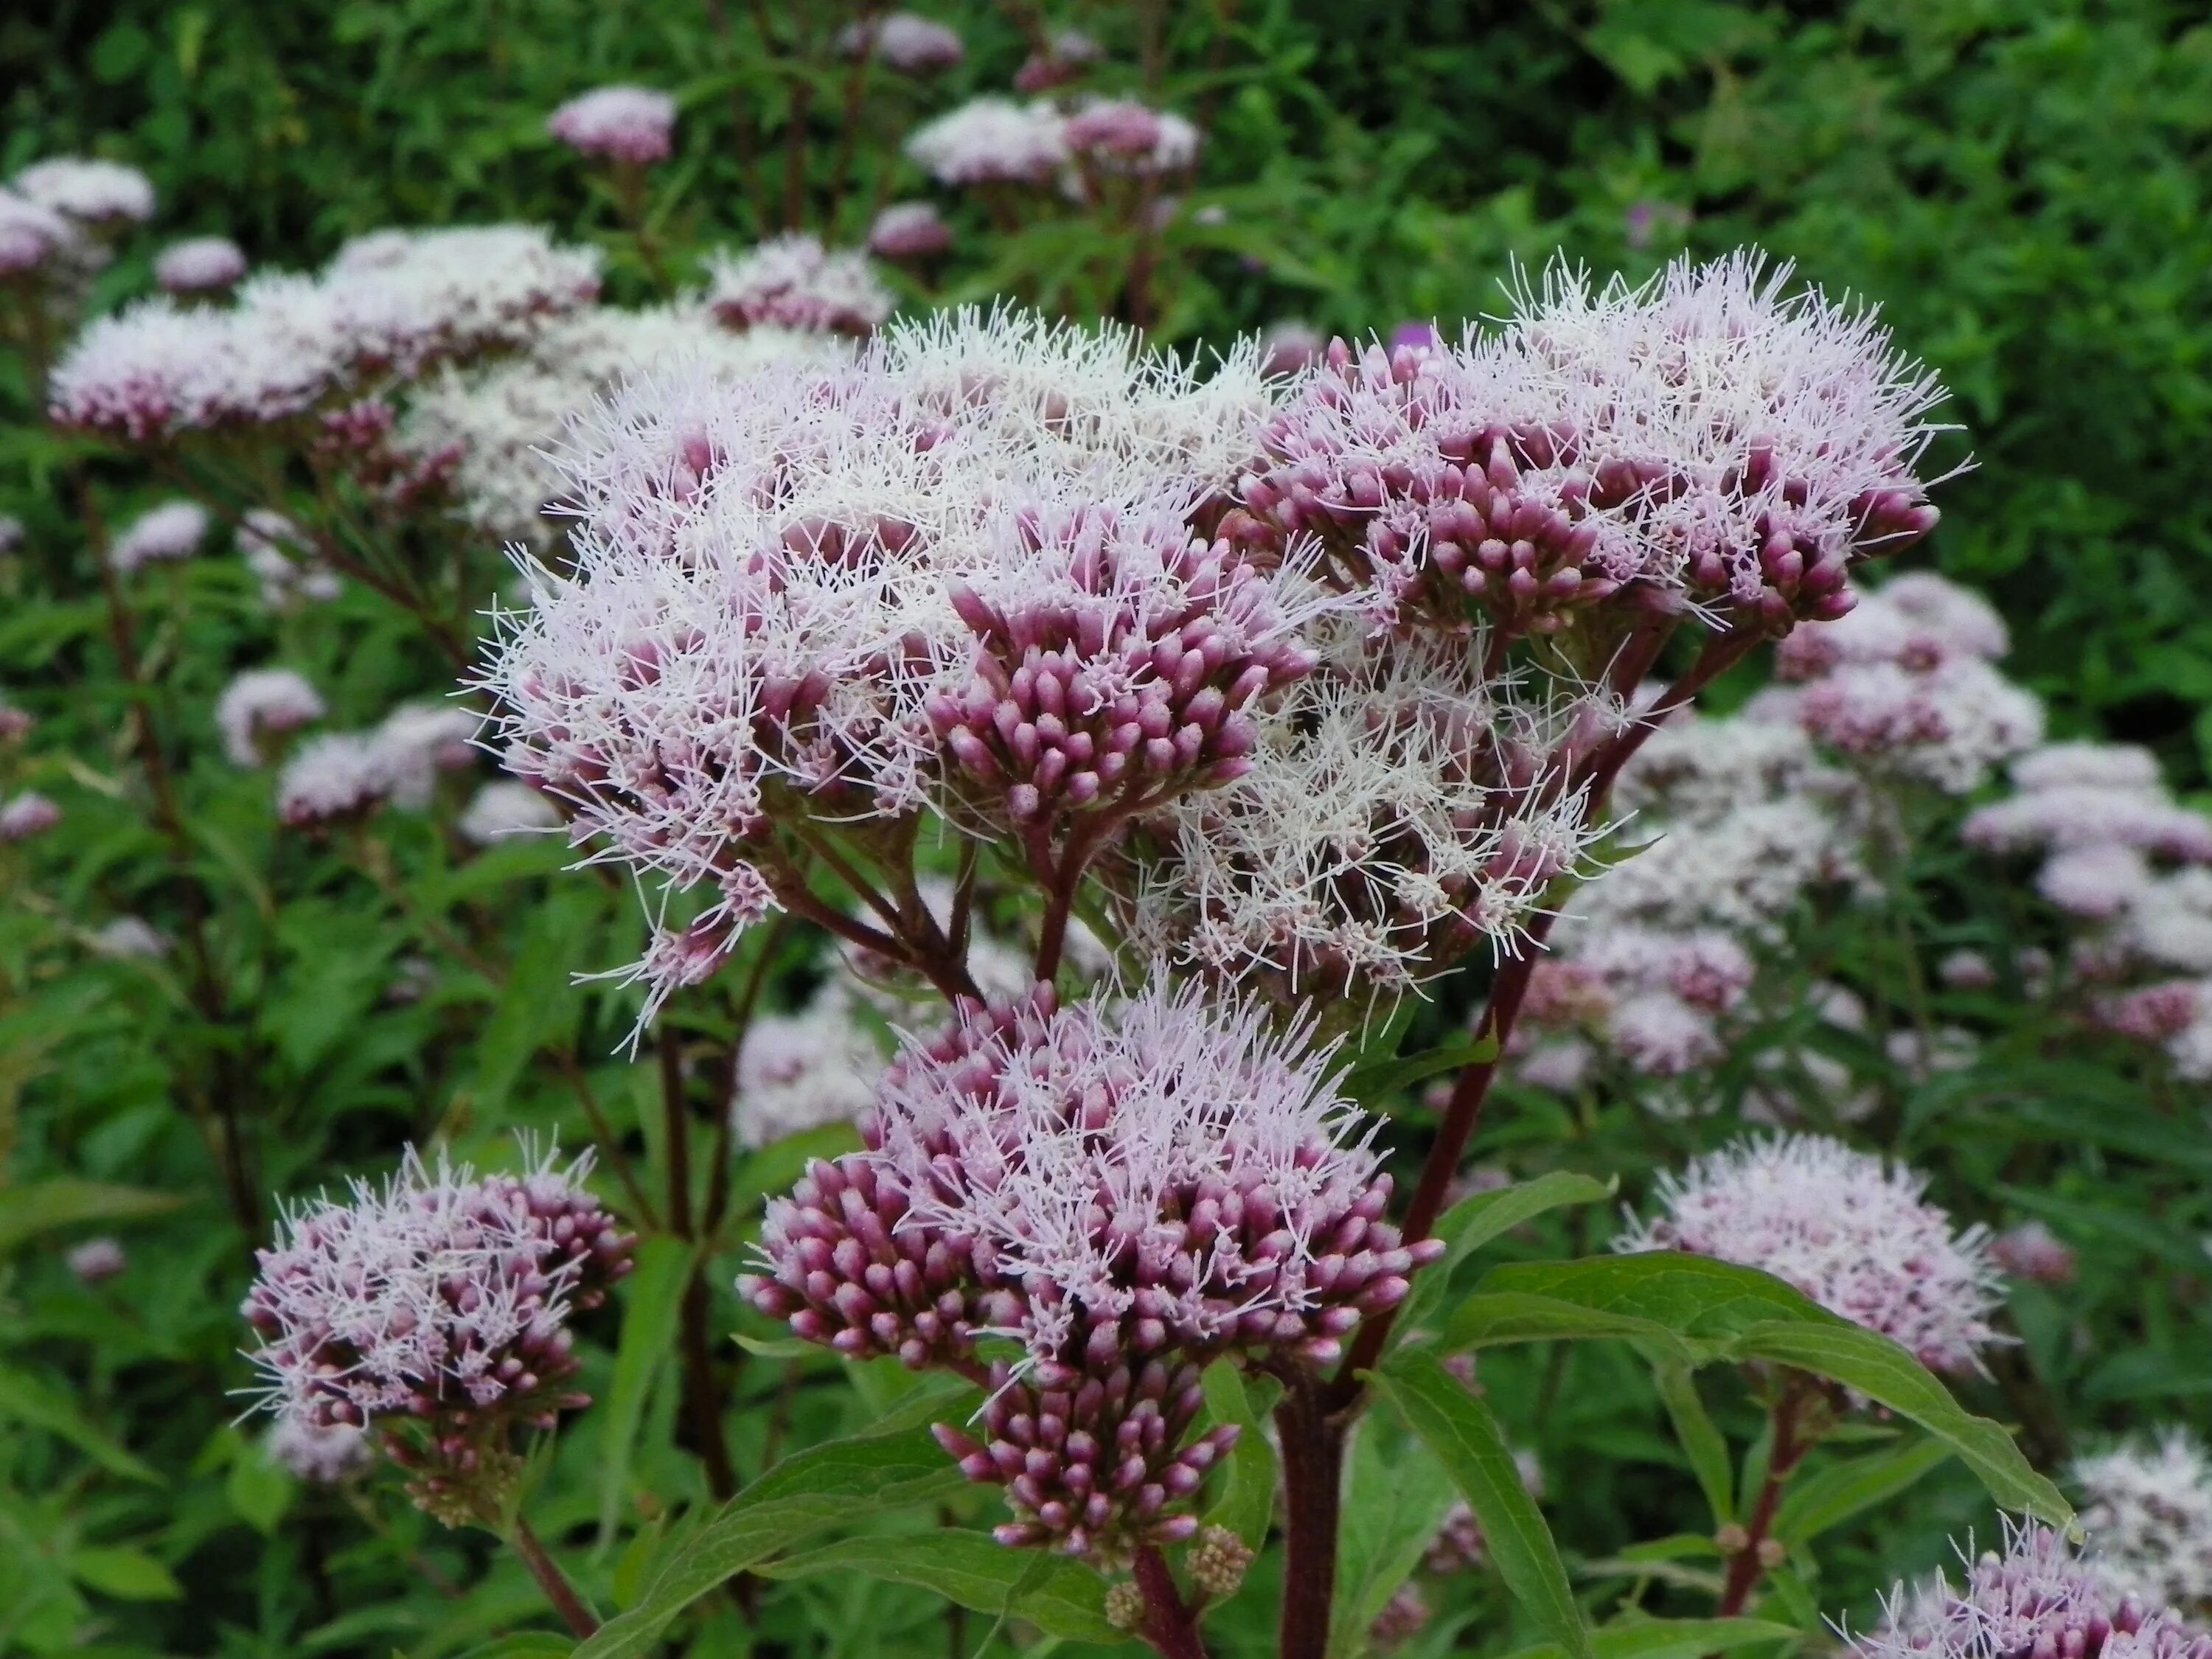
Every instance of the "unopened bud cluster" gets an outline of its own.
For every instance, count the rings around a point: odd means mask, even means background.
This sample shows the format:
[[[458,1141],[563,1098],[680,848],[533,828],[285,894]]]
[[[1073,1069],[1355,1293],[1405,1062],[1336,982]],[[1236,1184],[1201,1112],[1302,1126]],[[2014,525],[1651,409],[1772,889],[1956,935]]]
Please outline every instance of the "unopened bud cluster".
[[[765,1274],[744,1285],[754,1304],[805,1337],[854,1357],[895,1352],[911,1365],[950,1367],[988,1383],[993,1396],[975,1425],[939,1435],[973,1479],[1005,1485],[1016,1518],[1000,1536],[1113,1559],[1134,1544],[1190,1537],[1197,1522],[1173,1510],[1236,1438],[1230,1428],[1191,1439],[1202,1365],[1224,1352],[1273,1365],[1333,1364],[1358,1322],[1402,1301],[1411,1272],[1439,1251],[1434,1242],[1407,1248],[1382,1218],[1390,1191],[1351,1107],[1329,1091],[1324,1061],[1302,1039],[1270,1036],[1255,1011],[1157,992],[1110,1012],[1098,1001],[1061,1009],[1048,986],[992,1007],[968,1003],[943,1036],[909,1043],[881,1084],[862,1152],[816,1166],[790,1199],[773,1206],[763,1232]],[[1023,1357],[988,1360],[977,1344],[986,1335],[1018,1339]]]

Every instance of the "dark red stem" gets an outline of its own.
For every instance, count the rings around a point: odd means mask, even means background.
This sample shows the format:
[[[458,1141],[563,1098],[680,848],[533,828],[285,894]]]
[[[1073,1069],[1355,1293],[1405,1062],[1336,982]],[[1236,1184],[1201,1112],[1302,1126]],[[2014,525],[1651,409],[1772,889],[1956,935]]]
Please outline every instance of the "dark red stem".
[[[1286,1377],[1286,1391],[1274,1414],[1279,1437],[1286,1517],[1286,1545],[1278,1659],[1326,1659],[1332,1613],[1340,1504],[1341,1471],[1346,1419],[1330,1409],[1328,1384],[1300,1370]]]
[[[1147,1546],[1139,1550],[1134,1559],[1134,1577],[1145,1598],[1146,1613],[1139,1632],[1165,1659],[1206,1659],[1194,1609],[1182,1601],[1165,1559],[1156,1547]]]

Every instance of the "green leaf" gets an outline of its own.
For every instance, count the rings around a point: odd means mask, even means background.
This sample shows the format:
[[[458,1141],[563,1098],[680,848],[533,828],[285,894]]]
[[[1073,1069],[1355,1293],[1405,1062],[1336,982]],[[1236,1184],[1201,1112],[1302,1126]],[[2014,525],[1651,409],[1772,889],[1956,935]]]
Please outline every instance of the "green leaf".
[[[261,1447],[240,1440],[226,1480],[226,1495],[234,1510],[264,1537],[274,1536],[277,1526],[296,1497],[298,1485],[293,1477],[264,1452]]]
[[[1476,1291],[1459,1301],[1437,1346],[1443,1352],[1538,1340],[1613,1338],[1633,1341],[1666,1361],[1687,1366],[1695,1357],[1668,1327],[1647,1318],[1592,1309],[1575,1302],[1537,1295]]]
[[[86,1547],[71,1552],[64,1563],[70,1576],[88,1589],[116,1599],[132,1601],[182,1600],[183,1589],[168,1569],[149,1554],[129,1547]]]
[[[1553,1172],[1528,1182],[1474,1196],[1452,1207],[1440,1218],[1434,1235],[1448,1245],[1445,1256],[1421,1271],[1397,1328],[1404,1333],[1419,1329],[1447,1293],[1450,1273],[1477,1249],[1537,1215],[1566,1205],[1601,1201],[1611,1196],[1615,1186],[1569,1172]]]
[[[604,1410],[604,1432],[600,1452],[599,1540],[602,1548],[611,1540],[626,1503],[635,1446],[650,1389],[674,1342],[681,1302],[696,1260],[694,1249],[684,1242],[664,1236],[646,1240],[637,1251],[635,1269],[625,1280],[622,1333]]]
[[[61,1177],[0,1189],[0,1255],[6,1255],[29,1239],[52,1230],[87,1222],[114,1222],[162,1214],[178,1208],[184,1200],[176,1195],[134,1188]]]
[[[2074,1513],[2054,1484],[2032,1468],[2009,1434],[1997,1424],[1966,1412],[1940,1382],[1897,1343],[1849,1323],[1823,1326],[1778,1322],[1753,1327],[1741,1334],[1736,1346],[1741,1357],[1789,1364],[1841,1382],[1909,1419],[1948,1444],[1973,1470],[2002,1508],[2033,1514],[2056,1526],[2071,1527]]]
[[[832,1442],[796,1455],[767,1472],[692,1534],[661,1566],[636,1606],[614,1618],[575,1650],[575,1659],[629,1659],[654,1650],[668,1625],[690,1604],[723,1582],[817,1531],[901,1505],[933,1501],[960,1489],[965,1480],[926,1431],[915,1431]]]
[[[1829,1467],[1793,1482],[1776,1518],[1773,1530],[1784,1544],[1800,1547],[1866,1510],[1902,1493],[1950,1456],[1952,1449],[1941,1439],[1925,1438]]]
[[[1395,1423],[1371,1417],[1355,1431],[1345,1486],[1337,1550],[1337,1590],[1328,1647],[1332,1655],[1357,1653],[1389,1599],[1416,1570],[1458,1492],[1450,1475],[1418,1437],[1381,1431]]]
[[[1590,1632],[1590,1647],[1596,1659],[1698,1659],[1698,1656],[1768,1642],[1798,1638],[1803,1633],[1794,1626],[1752,1619],[1662,1620],[1653,1619],[1613,1624]],[[1543,1644],[1516,1650],[1505,1659],[1564,1659],[1564,1650],[1556,1644]]]
[[[8,1367],[0,1367],[0,1418],[10,1418],[64,1440],[113,1474],[153,1485],[164,1485],[161,1475],[84,1419],[73,1402],[32,1375]]]
[[[1104,1619],[1106,1583],[1097,1572],[1064,1556],[1009,1548],[984,1533],[950,1529],[890,1536],[866,1536],[844,1540],[763,1566],[763,1576],[782,1578],[846,1571],[926,1589],[981,1613],[1021,1618],[1054,1638],[1119,1644],[1127,1637]]]
[[[1664,1362],[1653,1364],[1654,1376],[1680,1442],[1705,1494],[1717,1526],[1735,1519],[1732,1463],[1725,1439],[1712,1421],[1698,1393],[1690,1367]]]
[[[1494,1036],[1480,1038],[1468,1037],[1406,1056],[1357,1066],[1346,1074],[1341,1088],[1352,1098],[1370,1106],[1400,1094],[1432,1077],[1497,1060],[1500,1047]]]
[[[1545,1263],[1510,1264],[1494,1268],[1481,1280],[1479,1290],[1540,1296],[1661,1325],[1709,1358],[1728,1357],[1733,1339],[1753,1325],[1780,1320],[1843,1327],[1848,1323],[1779,1279],[1758,1270],[1690,1254],[1650,1252]]]
[[[457,1659],[566,1659],[574,1644],[567,1638],[545,1632],[517,1632],[468,1649]]]
[[[1214,1425],[1237,1425],[1242,1431],[1218,1484],[1218,1495],[1206,1518],[1210,1524],[1224,1527],[1256,1550],[1262,1544],[1273,1519],[1278,1472],[1276,1455],[1249,1392],[1243,1375],[1225,1358],[1209,1365],[1202,1376],[1208,1417]]]
[[[1445,1370],[1441,1362],[1427,1351],[1403,1349],[1385,1362],[1376,1379],[1379,1389],[1437,1456],[1468,1501],[1482,1528],[1494,1564],[1510,1593],[1571,1659],[1594,1659],[1590,1634],[1573,1596],[1556,1543],[1536,1504],[1525,1490],[1500,1426],[1487,1406]]]

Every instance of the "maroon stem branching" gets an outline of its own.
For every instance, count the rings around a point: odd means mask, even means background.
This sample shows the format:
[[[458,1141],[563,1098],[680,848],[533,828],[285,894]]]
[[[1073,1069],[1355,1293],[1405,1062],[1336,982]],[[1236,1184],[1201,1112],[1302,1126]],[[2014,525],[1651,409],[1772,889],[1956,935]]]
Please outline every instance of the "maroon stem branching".
[[[1769,1540],[1784,1490],[1818,1436],[1806,1432],[1805,1413],[1819,1399],[1819,1387],[1801,1373],[1788,1370],[1771,1408],[1771,1443],[1765,1475],[1744,1528],[1746,1535],[1730,1562],[1717,1614],[1731,1619],[1741,1613],[1768,1566],[1762,1547]]]
[[[1157,1547],[1146,1546],[1137,1551],[1133,1565],[1135,1580],[1145,1598],[1145,1617],[1138,1632],[1165,1659],[1206,1659],[1206,1651],[1199,1628],[1196,1609],[1182,1600],[1165,1558]]]
[[[508,1540],[573,1635],[580,1641],[589,1640],[599,1629],[599,1621],[546,1551],[526,1520],[519,1515],[514,1517],[508,1532]]]

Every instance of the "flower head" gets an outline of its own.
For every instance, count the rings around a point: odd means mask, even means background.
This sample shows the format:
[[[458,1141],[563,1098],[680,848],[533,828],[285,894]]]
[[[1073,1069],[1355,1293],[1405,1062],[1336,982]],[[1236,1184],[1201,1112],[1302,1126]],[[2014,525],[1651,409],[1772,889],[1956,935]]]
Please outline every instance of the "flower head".
[[[93,1238],[70,1249],[65,1260],[71,1273],[81,1283],[89,1286],[115,1278],[126,1270],[127,1256],[121,1243],[111,1237]]]
[[[569,1386],[577,1367],[566,1324],[574,1312],[596,1305],[629,1267],[633,1241],[581,1184],[589,1157],[562,1168],[550,1157],[535,1159],[520,1174],[478,1176],[467,1165],[426,1164],[412,1152],[381,1188],[356,1179],[346,1202],[321,1199],[289,1214],[242,1307],[262,1344],[251,1356],[264,1377],[263,1404],[283,1422],[324,1432],[340,1426],[386,1430],[387,1448],[419,1473],[418,1499],[434,1512],[448,1499],[465,1504],[475,1477],[496,1474],[515,1430],[550,1427],[559,1412],[586,1403]]]
[[[2096,1562],[2076,1556],[2058,1534],[2044,1526],[2007,1523],[2004,1549],[1972,1559],[1958,1587],[1943,1574],[1911,1593],[1900,1584],[1889,1598],[1881,1626],[1850,1643],[1858,1659],[2013,1659],[2013,1656],[2053,1654],[2087,1659],[2206,1659],[2212,1655],[2212,1636],[2193,1629],[2171,1609],[2151,1610],[2112,1590]]]
[[[674,100],[666,94],[639,87],[618,85],[600,88],[568,100],[556,110],[547,122],[550,135],[585,155],[603,157],[634,165],[646,165],[666,160],[672,152],[672,132],[677,112]]]
[[[1017,315],[963,313],[890,330],[850,362],[770,363],[739,386],[694,362],[637,377],[580,422],[559,462],[572,511],[572,567],[528,566],[532,609],[510,619],[485,682],[500,705],[509,770],[571,803],[579,838],[604,837],[605,853],[676,889],[718,888],[721,901],[690,941],[657,940],[651,979],[712,971],[732,930],[773,908],[777,813],[900,819],[945,796],[954,726],[932,719],[996,669],[1015,714],[1025,708],[1013,684],[1031,652],[1055,653],[1054,691],[1063,703],[1060,745],[1047,743],[1049,724],[991,734],[1036,774],[1024,782],[1075,789],[1079,735],[1102,763],[1111,731],[1075,732],[1066,722],[1103,718],[1117,699],[1189,672],[1194,708],[1165,738],[1197,727],[1187,762],[1224,760],[1217,735],[1243,704],[1212,682],[1226,662],[1291,664],[1258,588],[1177,532],[1226,478],[1258,383],[1248,357],[1234,357],[1209,381],[1113,332],[1089,336]],[[1159,569],[1165,617],[1144,664],[1119,660],[1152,618],[1130,608],[1122,565]],[[1054,615],[1024,611],[1016,578],[1053,579]],[[1121,630],[1111,641],[1062,635],[1079,613]],[[1098,653],[1097,684],[1061,681],[1057,670],[1080,665]],[[1045,775],[1044,748],[1067,755],[1059,782]]]
[[[892,204],[879,213],[871,227],[867,240],[867,250],[883,258],[896,260],[933,258],[947,252],[952,244],[952,232],[939,216],[934,204],[923,200]]]
[[[2098,1553],[2095,1565],[2117,1595],[2136,1598],[2148,1607],[2169,1606],[2196,1617],[2212,1615],[2212,1457],[2199,1437],[2177,1427],[2152,1440],[2132,1441],[2075,1458],[2069,1468],[2070,1481],[2083,1496],[2082,1521]]]
[[[464,838],[478,846],[489,846],[512,837],[544,833],[561,827],[560,811],[539,792],[519,782],[495,781],[479,788],[455,825]]]
[[[906,155],[942,184],[956,186],[1013,185],[1034,186],[1049,184],[1070,158],[1064,117],[1048,103],[1041,101],[1024,105],[1000,97],[978,98],[918,128],[906,141]]]
[[[105,227],[147,221],[155,210],[154,187],[143,173],[125,165],[95,159],[61,156],[25,167],[9,183],[14,191],[27,200],[85,224]]]
[[[0,188],[0,281],[35,275],[55,263],[70,264],[84,240],[77,228],[54,210],[9,189]]]
[[[897,11],[881,17],[848,25],[838,36],[838,49],[848,57],[873,57],[901,73],[920,76],[936,75],[959,64],[966,55],[962,37],[950,27],[910,12]]]
[[[314,1485],[337,1485],[366,1471],[374,1460],[374,1446],[368,1434],[357,1428],[343,1424],[325,1428],[289,1419],[278,1421],[270,1430],[265,1442],[269,1458],[299,1479]]]
[[[754,1150],[829,1124],[855,1122],[871,1109],[885,1064],[884,1054],[856,1012],[852,994],[833,980],[797,1013],[756,1015],[737,1055],[732,1121],[740,1143]]]
[[[1582,793],[1567,781],[1571,756],[1611,726],[1604,700],[1536,702],[1508,679],[1479,679],[1463,647],[1367,641],[1339,629],[1325,632],[1320,665],[1262,720],[1242,775],[1222,787],[1182,797],[1145,821],[1122,884],[1136,934],[1151,946],[1237,979],[1257,976],[1279,990],[1299,994],[1360,986],[1395,992],[1420,981],[1486,941],[1499,952],[1516,952],[1555,882],[1578,866],[1588,839]]]
[[[226,756],[234,766],[251,769],[267,763],[269,739],[293,732],[325,715],[327,707],[312,685],[295,671],[280,668],[250,671],[236,676],[225,689],[216,705],[216,722],[222,736]]]
[[[1070,152],[1105,172],[1144,174],[1181,172],[1194,163],[1200,139],[1197,128],[1183,117],[1129,100],[1092,100],[1067,118],[1061,137]]]
[[[1033,52],[1017,72],[1013,87],[1025,96],[1034,96],[1080,78],[1087,70],[1105,59],[1105,49],[1089,35],[1071,27],[1054,31],[1042,51]]]
[[[817,237],[793,233],[766,240],[740,257],[718,253],[710,263],[708,303],[718,318],[732,327],[749,328],[763,325],[811,332],[865,336],[885,321],[896,303],[860,252],[828,251]]]
[[[16,794],[0,805],[0,845],[19,844],[49,832],[61,823],[63,815],[60,808],[44,794],[27,790]]]
[[[131,574],[149,564],[184,561],[191,557],[204,543],[210,520],[205,509],[189,500],[171,501],[141,515],[116,538],[109,551],[110,564],[120,574]]]
[[[1621,1251],[1679,1250],[1759,1268],[1785,1281],[1832,1312],[1896,1340],[1930,1369],[1960,1373],[1978,1368],[1978,1349],[1998,1340],[1987,1322],[1998,1300],[1999,1277],[1984,1228],[1954,1232],[1946,1213],[1924,1200],[1925,1177],[1824,1137],[1799,1134],[1744,1139],[1694,1161],[1681,1175],[1662,1175],[1656,1215],[1632,1224],[1615,1243]]]
[[[1255,1006],[1212,1006],[1188,993],[1156,992],[1110,1012],[1099,1000],[1062,1009],[1043,985],[1018,1003],[962,1006],[951,1030],[933,1042],[909,1041],[881,1083],[861,1153],[816,1167],[792,1198],[772,1207],[762,1239],[768,1275],[747,1285],[756,1305],[841,1352],[973,1368],[978,1334],[1011,1335],[1027,1350],[1019,1367],[995,1364],[983,1443],[947,1429],[939,1435],[973,1478],[1006,1485],[1018,1519],[1000,1537],[1090,1553],[1146,1536],[1188,1537],[1196,1520],[1164,1512],[1192,1489],[1231,1437],[1182,1443],[1200,1402],[1198,1368],[1216,1353],[1241,1351],[1316,1366],[1331,1362],[1359,1319],[1396,1305],[1435,1243],[1404,1248],[1382,1217],[1390,1190],[1356,1110],[1329,1087],[1328,1055],[1309,1048],[1303,1030],[1275,1036]],[[1039,1440],[1040,1419],[1060,1425]]]
[[[244,276],[249,266],[246,256],[234,242],[218,235],[184,240],[169,245],[156,258],[155,270],[157,283],[167,292],[175,295],[219,293],[229,289]]]
[[[1678,260],[1649,284],[1595,286],[1559,264],[1496,333],[1469,332],[1459,346],[1350,349],[1340,342],[1265,432],[1266,459],[1244,481],[1245,532],[1266,544],[1313,534],[1379,621],[1396,626],[1408,606],[1455,627],[1471,606],[1514,633],[1557,630],[1586,606],[1612,599],[1662,609],[1698,608],[1784,632],[1796,619],[1837,617],[1850,607],[1850,564],[1903,548],[1936,522],[1913,469],[1933,430],[1920,419],[1939,396],[1932,377],[1896,356],[1871,314],[1845,312],[1815,291],[1785,296],[1790,269],[1741,254],[1706,266]]]
[[[173,947],[172,940],[141,916],[128,914],[112,919],[92,934],[92,947],[103,955],[119,959],[156,960],[167,956]]]

